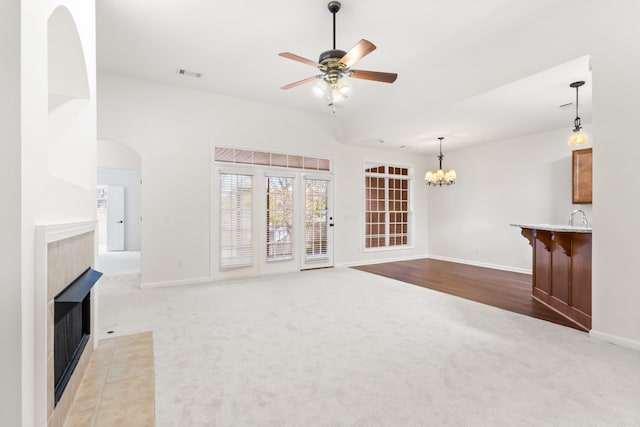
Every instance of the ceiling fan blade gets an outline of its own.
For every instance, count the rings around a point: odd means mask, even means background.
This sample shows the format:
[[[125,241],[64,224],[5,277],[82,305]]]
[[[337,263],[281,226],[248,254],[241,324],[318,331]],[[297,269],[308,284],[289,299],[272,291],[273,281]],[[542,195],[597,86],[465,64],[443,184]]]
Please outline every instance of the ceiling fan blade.
[[[316,67],[316,68],[321,66],[318,62],[307,59],[289,52],[283,52],[278,54],[279,56],[293,60],[299,62]]]
[[[393,83],[397,78],[397,74],[395,73],[380,72],[360,70],[350,70],[349,73],[350,77],[360,79],[369,80],[388,83]]]
[[[347,69],[353,65],[358,61],[376,49],[375,45],[369,41],[362,38],[345,56],[340,59],[339,63],[342,63]]]
[[[311,82],[321,77],[322,77],[322,75],[318,75],[316,76],[308,77],[308,78],[282,86],[281,89],[286,90],[307,83]]]

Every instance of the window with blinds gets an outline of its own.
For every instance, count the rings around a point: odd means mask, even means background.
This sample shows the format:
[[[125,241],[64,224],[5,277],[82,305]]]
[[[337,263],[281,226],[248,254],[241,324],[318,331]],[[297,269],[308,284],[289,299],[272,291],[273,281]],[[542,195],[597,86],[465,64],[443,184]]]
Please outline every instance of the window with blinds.
[[[328,193],[329,181],[325,180],[313,179],[305,178],[305,255],[307,261],[319,261],[326,260],[328,255],[327,239],[329,214],[328,207]]]
[[[266,261],[288,260],[293,258],[293,177],[266,176],[267,216],[267,236]]]
[[[411,215],[409,195],[411,179],[408,168],[375,163],[366,163],[365,171],[365,248],[369,249],[404,246],[409,245],[409,223]]]
[[[220,230],[220,269],[228,269],[249,266],[253,264],[253,254],[252,211],[253,207],[252,194],[253,177],[249,175],[220,173],[220,215],[221,219]]]

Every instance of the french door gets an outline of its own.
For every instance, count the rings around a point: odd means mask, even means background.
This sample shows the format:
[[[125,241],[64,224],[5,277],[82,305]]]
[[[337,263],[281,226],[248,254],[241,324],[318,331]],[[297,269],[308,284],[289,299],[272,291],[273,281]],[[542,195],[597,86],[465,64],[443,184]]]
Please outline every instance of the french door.
[[[332,183],[331,176],[303,174],[302,179],[302,188],[304,205],[302,209],[302,229],[304,233],[301,258],[301,270],[307,269],[333,267],[333,236]]]
[[[218,185],[213,191],[219,194],[216,220],[220,227],[213,236],[218,242],[214,255],[214,265],[221,276],[237,277],[249,274],[277,274],[319,268],[333,267],[333,180],[331,174],[315,173],[275,169],[220,170]]]

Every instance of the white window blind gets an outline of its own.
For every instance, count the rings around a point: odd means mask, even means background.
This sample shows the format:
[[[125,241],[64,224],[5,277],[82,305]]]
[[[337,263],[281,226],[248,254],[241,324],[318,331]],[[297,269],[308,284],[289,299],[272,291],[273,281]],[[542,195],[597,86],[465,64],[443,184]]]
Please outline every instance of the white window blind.
[[[266,261],[288,260],[293,258],[293,177],[271,176],[266,176],[267,210],[267,249]]]
[[[220,173],[220,180],[220,269],[226,269],[250,266],[253,262],[253,254],[252,211],[253,207],[252,196],[252,185],[253,177],[249,175],[226,173]]]

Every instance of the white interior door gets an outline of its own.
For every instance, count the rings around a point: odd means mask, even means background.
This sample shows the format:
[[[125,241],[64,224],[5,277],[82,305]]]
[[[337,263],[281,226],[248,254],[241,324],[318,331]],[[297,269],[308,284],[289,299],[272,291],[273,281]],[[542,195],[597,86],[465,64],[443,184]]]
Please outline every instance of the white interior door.
[[[107,228],[107,251],[113,251],[124,250],[125,233],[124,228],[125,190],[123,186],[108,186],[107,203]]]
[[[333,267],[333,230],[334,226],[332,204],[332,180],[330,176],[303,175],[304,207],[303,223],[304,239],[301,270],[307,269]]]

